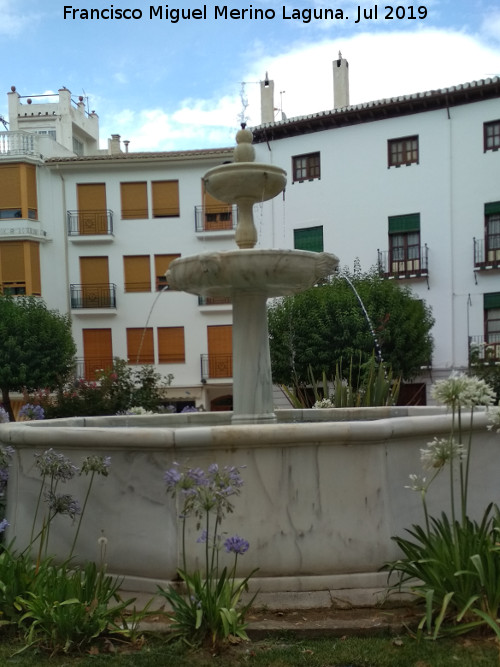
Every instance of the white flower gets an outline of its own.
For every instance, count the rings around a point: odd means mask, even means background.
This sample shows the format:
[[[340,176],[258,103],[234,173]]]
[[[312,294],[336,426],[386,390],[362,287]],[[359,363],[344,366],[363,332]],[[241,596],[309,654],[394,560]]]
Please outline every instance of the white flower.
[[[487,406],[492,405],[495,399],[495,392],[484,380],[474,376],[470,377],[462,373],[452,373],[448,379],[437,381],[431,390],[431,394],[436,401],[443,404],[454,407],[473,407],[479,405],[483,405]]]
[[[495,432],[500,434],[500,407],[497,406],[488,411],[488,422],[487,429]]]
[[[418,475],[414,474],[409,474],[410,484],[403,487],[411,490],[421,492],[425,492],[427,489],[426,477],[422,477]]]
[[[452,438],[434,438],[434,440],[428,444],[427,448],[421,449],[421,460],[423,467],[430,470],[434,468],[441,468],[447,463],[457,458],[463,460],[466,455],[466,450],[464,446],[458,443]]]
[[[312,405],[313,409],[317,409],[334,408],[335,406],[334,402],[330,399],[328,398],[324,398],[316,402],[313,406]]]

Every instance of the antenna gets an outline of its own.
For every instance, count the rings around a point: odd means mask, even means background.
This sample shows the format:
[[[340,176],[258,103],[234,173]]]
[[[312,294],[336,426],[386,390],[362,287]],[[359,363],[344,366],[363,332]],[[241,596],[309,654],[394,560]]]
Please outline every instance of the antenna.
[[[85,90],[82,88],[83,95],[86,102],[86,106],[87,108],[86,110],[88,115],[90,115],[89,106],[89,99],[87,95],[86,94]]]

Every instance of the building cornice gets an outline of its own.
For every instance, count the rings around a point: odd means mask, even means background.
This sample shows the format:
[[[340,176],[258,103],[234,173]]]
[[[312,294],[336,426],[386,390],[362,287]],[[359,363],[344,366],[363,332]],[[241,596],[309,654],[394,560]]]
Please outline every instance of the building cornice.
[[[212,161],[218,159],[232,160],[233,156],[233,148],[219,148],[217,149],[207,149],[180,151],[152,152],[133,152],[112,154],[106,153],[86,156],[54,157],[46,159],[45,164],[49,167],[53,166],[78,167],[95,164],[122,165],[173,162],[196,161]]]
[[[253,128],[254,143],[258,143],[306,134],[330,129],[442,109],[449,108],[490,99],[500,98],[500,77],[495,77],[437,90],[433,90],[399,97],[378,100],[370,102],[293,118],[287,120],[259,125]]]

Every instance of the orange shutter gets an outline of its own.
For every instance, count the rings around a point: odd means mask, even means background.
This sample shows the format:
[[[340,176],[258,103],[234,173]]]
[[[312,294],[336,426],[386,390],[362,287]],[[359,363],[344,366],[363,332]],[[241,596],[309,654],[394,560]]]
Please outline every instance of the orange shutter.
[[[181,256],[180,254],[173,254],[169,255],[154,255],[155,265],[156,289],[158,291],[164,287],[168,285],[165,275],[169,267],[171,262]]]
[[[180,213],[179,204],[179,194],[178,181],[152,181],[152,188],[153,212],[153,218],[168,217],[178,217]]]
[[[107,226],[106,193],[105,184],[77,184],[78,210],[79,232],[81,235],[87,234],[102,234],[107,233]]]
[[[21,186],[20,169],[21,165],[17,164],[12,164],[8,165],[0,165],[0,210],[12,210],[10,214],[5,213],[5,217],[21,217]]]
[[[137,182],[135,183],[121,183],[121,197],[122,219],[143,219],[148,218],[147,182]]]
[[[142,255],[140,256],[124,256],[124,286],[125,292],[147,292],[151,291],[150,263],[150,259],[149,255]]]
[[[127,336],[127,351],[129,364],[154,364],[154,353],[153,328],[129,328],[126,330]]]
[[[158,339],[158,349],[159,363],[185,363],[185,357],[184,327],[159,327],[157,331]]]
[[[232,325],[221,325],[219,326],[207,326],[209,368],[209,378],[224,377],[232,377]]]
[[[207,192],[203,180],[202,183],[202,197],[204,217],[204,230],[219,230],[232,229],[232,206],[217,199]]]
[[[41,281],[40,268],[39,243],[35,242],[26,242],[25,246],[26,270],[27,293],[32,295],[41,296]]]
[[[112,367],[113,360],[112,351],[112,336],[111,329],[83,329],[83,336],[84,361],[85,369],[85,378],[93,380],[96,376],[96,371],[102,369],[108,369]]]
[[[108,261],[108,256],[105,257],[80,257],[80,266],[82,298],[82,305],[86,308],[110,307],[110,291]]]

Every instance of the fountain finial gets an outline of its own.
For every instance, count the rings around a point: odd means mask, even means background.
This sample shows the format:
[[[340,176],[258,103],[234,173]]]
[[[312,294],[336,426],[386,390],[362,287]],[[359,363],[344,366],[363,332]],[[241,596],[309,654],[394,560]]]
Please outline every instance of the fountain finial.
[[[246,129],[246,124],[242,122],[241,128],[236,135],[236,141],[237,145],[234,150],[234,162],[254,162],[255,158],[255,150],[252,144],[253,138],[253,133],[248,129]]]

